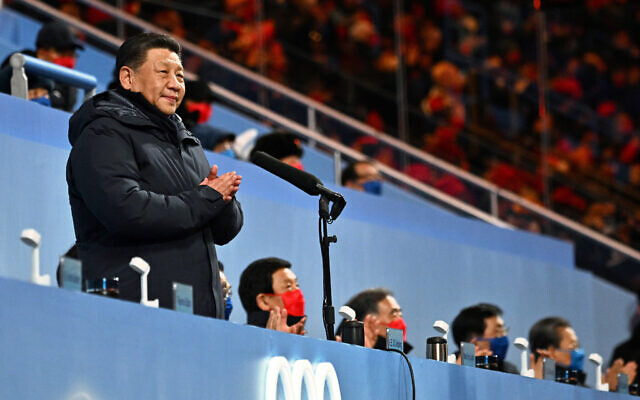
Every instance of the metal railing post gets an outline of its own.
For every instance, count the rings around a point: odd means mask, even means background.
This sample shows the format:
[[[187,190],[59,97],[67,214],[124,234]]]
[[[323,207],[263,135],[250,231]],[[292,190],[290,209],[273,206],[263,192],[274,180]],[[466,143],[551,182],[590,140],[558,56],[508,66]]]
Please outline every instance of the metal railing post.
[[[316,118],[317,114],[315,109],[313,107],[309,106],[308,108],[307,106],[307,128],[312,131],[316,132],[318,131]],[[308,145],[313,148],[315,148],[316,144],[317,143],[313,140],[309,140]]]
[[[490,192],[490,211],[492,216],[498,219],[499,219],[499,213],[498,194],[497,190],[493,190],[491,191]]]
[[[125,25],[123,20],[119,19],[116,20],[117,32],[117,37],[121,39],[125,39]],[[124,11],[124,0],[117,0],[117,8]]]
[[[342,160],[341,154],[338,150],[333,152],[334,168],[334,174],[335,182],[337,185],[341,185]]]
[[[317,128],[316,111],[313,107],[309,106],[308,108],[307,106],[307,125],[308,129],[312,130],[317,132],[319,130]]]
[[[24,55],[17,53],[12,55],[10,59],[10,64],[13,70],[12,75],[10,80],[11,90],[11,95],[17,97],[29,100],[28,99],[28,78],[27,78],[24,66],[26,61]]]

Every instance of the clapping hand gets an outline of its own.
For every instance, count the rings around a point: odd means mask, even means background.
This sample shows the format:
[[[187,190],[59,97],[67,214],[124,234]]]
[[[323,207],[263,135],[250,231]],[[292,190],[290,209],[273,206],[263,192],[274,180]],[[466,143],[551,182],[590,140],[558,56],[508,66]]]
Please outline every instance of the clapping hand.
[[[220,176],[217,175],[218,171],[218,166],[213,164],[208,176],[199,185],[205,185],[215,190],[222,195],[223,201],[230,202],[237,192],[242,179],[243,178],[234,171],[226,173]]]

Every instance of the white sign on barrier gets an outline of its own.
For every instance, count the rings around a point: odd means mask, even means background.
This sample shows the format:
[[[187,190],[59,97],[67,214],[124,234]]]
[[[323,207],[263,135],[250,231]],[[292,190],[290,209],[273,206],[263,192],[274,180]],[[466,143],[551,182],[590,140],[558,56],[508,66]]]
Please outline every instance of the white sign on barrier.
[[[329,390],[330,400],[341,400],[341,396],[338,378],[335,370],[332,364],[328,362],[319,363],[314,370],[311,364],[308,360],[298,360],[294,363],[292,369],[288,360],[280,356],[270,358],[267,370],[265,393],[265,400],[276,400],[277,396],[278,382],[280,379],[284,392],[284,396],[286,400],[300,400],[302,396],[302,386],[304,382],[309,400],[324,400],[325,383]]]

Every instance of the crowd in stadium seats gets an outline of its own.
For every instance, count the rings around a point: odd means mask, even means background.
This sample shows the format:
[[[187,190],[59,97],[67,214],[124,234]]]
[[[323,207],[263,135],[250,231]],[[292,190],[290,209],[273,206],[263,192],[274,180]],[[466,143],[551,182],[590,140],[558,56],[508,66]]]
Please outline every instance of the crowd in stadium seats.
[[[399,61],[395,39],[400,33],[409,105],[420,110],[429,122],[414,124],[411,141],[430,153],[477,174],[536,203],[543,203],[543,184],[538,162],[542,127],[537,108],[536,24],[533,9],[509,0],[464,3],[457,1],[405,2],[405,9],[394,16],[393,2],[331,1],[266,1],[262,10],[252,0],[226,0],[221,4],[203,8],[196,2],[183,2],[187,7],[179,10],[130,1],[125,9],[151,21],[178,37],[188,38],[204,47],[308,94],[313,99],[347,111],[381,131],[394,130],[396,110],[372,96],[353,94],[350,106],[344,104],[349,95],[343,85],[333,85],[331,75],[316,71],[338,70],[393,94]],[[554,176],[564,179],[552,185],[550,196],[553,209],[633,246],[640,246],[640,215],[633,206],[620,209],[589,181],[596,180],[606,186],[616,181],[626,188],[640,184],[640,140],[635,131],[640,92],[640,67],[635,65],[640,53],[633,27],[640,15],[640,9],[627,1],[591,1],[578,14],[575,2],[551,2],[547,13],[549,36],[549,73],[551,114],[546,127],[550,132],[550,148],[547,160]],[[463,200],[474,201],[462,181],[417,164],[402,166],[407,174]],[[516,144],[516,151],[504,157],[472,149],[468,132],[478,126],[493,133],[503,146]],[[84,9],[73,1],[60,1],[60,8],[114,32],[114,20],[98,10]],[[394,152],[363,139],[341,138],[358,150],[368,146],[371,157],[398,168]],[[540,226],[523,215],[512,221],[522,228],[540,230]],[[197,56],[185,60],[188,69],[208,68]],[[446,61],[445,49],[456,56],[456,63]],[[523,213],[506,208],[502,211],[505,216]],[[196,15],[188,6],[200,6],[201,15]],[[300,52],[313,62],[300,62]],[[208,16],[206,12],[217,12],[218,17]]]

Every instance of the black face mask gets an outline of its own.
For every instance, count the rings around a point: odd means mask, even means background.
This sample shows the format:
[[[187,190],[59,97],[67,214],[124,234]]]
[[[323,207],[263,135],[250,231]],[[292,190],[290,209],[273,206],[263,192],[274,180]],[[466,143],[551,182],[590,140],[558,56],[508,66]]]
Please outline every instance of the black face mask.
[[[266,311],[258,310],[260,311],[255,311],[248,313],[247,318],[247,324],[251,325],[265,328],[271,312]],[[290,326],[294,325],[300,321],[305,316],[287,316],[287,325]]]
[[[384,350],[386,350],[386,338],[379,336],[378,335],[376,343],[374,346],[375,349]],[[403,342],[404,352],[406,354],[408,354],[413,348],[413,346],[407,342]]]

